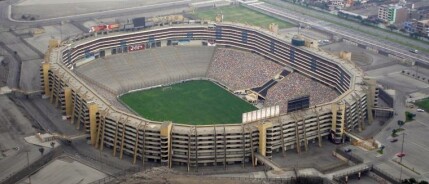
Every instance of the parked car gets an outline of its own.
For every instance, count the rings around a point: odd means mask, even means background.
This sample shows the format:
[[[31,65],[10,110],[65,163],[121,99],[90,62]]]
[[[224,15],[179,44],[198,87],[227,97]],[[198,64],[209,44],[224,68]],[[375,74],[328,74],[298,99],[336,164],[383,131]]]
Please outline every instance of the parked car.
[[[408,50],[411,52],[417,54],[419,51],[415,49],[410,49],[412,50]]]
[[[419,112],[425,112],[425,110],[421,109],[416,109],[418,113]]]
[[[395,155],[400,158],[405,156],[405,153],[402,153],[400,152]]]
[[[389,141],[393,143],[398,141],[398,139],[396,138],[394,138]]]

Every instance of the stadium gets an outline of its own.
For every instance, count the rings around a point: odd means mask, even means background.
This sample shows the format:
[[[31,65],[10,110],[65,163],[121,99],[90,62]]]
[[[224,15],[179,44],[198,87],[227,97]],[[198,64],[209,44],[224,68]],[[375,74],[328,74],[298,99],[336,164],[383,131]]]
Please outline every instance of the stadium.
[[[344,142],[347,132],[363,128],[364,122],[371,118],[371,108],[376,101],[374,86],[364,77],[364,73],[350,62],[320,51],[305,44],[295,44],[296,40],[286,39],[272,31],[235,23],[199,21],[185,21],[166,25],[158,25],[144,29],[131,31],[127,30],[93,33],[77,36],[61,43],[55,40],[51,41],[40,71],[44,96],[50,99],[76,127],[87,133],[91,144],[102,150],[106,148],[112,149],[113,155],[121,158],[125,155],[132,157],[134,163],[159,162],[170,167],[177,165],[187,165],[188,169],[206,165],[222,165],[255,162],[255,153],[271,159],[273,153],[294,149],[298,152],[308,149],[308,144],[315,143],[322,147],[322,139],[328,139],[335,143]],[[251,103],[252,107],[250,112],[240,112],[240,122],[216,121],[209,123],[187,123],[168,120],[158,121],[139,114],[131,105],[120,99],[132,93],[161,89],[163,93],[180,87],[175,86],[196,81],[207,81]]]

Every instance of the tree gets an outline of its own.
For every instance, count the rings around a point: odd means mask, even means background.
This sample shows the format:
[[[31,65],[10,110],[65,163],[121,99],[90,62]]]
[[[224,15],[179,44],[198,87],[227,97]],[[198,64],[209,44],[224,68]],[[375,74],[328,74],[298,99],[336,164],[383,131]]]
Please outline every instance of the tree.
[[[389,31],[397,30],[398,29],[395,25],[391,24],[387,27],[391,30]]]
[[[398,130],[394,129],[393,128],[391,136],[394,137],[398,136],[397,135],[397,133],[396,135],[397,131]]]
[[[40,146],[39,151],[41,154],[42,156],[44,152],[44,149],[45,148],[41,147]]]
[[[51,142],[50,144],[53,149],[55,145],[55,142]]]
[[[404,121],[400,120],[397,121],[399,127],[401,127],[406,123]]]
[[[363,19],[363,17],[359,15],[357,18],[357,19],[362,21]]]
[[[410,179],[406,179],[402,180],[402,184],[428,184],[428,182],[424,180],[422,180],[419,182],[414,178],[408,178]]]

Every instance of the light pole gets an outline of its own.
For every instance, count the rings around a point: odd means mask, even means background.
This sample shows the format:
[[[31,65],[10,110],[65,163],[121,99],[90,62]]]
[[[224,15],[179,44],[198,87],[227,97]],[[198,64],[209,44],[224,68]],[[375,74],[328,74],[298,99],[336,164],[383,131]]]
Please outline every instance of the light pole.
[[[351,161],[352,153],[352,149],[346,149],[345,152],[349,154],[349,157],[347,161],[347,165],[349,165],[349,161]]]
[[[29,156],[30,148],[29,147],[25,147],[26,156],[27,160],[27,166],[28,170],[30,167],[30,163]],[[31,184],[31,173],[28,177],[29,181],[29,184]]]
[[[400,159],[401,170],[400,171],[400,181],[402,181],[402,166],[403,168],[402,163],[402,157],[406,155],[403,154],[404,142],[405,132],[403,132],[401,149],[400,156],[401,156]]]

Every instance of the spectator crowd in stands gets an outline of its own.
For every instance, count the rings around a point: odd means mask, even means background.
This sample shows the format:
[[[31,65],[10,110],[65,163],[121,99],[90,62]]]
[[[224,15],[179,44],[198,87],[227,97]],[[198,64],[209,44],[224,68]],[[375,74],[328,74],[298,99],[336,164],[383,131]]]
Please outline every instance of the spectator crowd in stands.
[[[267,98],[266,98],[264,106],[268,106],[279,105],[281,113],[287,112],[287,107],[288,101],[304,96],[310,96],[310,107],[316,105],[329,102],[335,99],[338,95],[335,90],[305,76],[296,72],[293,72],[288,75],[282,80],[268,90]]]
[[[224,84],[233,90],[246,89],[263,86],[262,85],[266,82],[282,71],[282,66],[277,64],[258,55],[247,52],[237,50],[233,49],[219,48],[215,51],[211,65],[208,71],[207,77],[212,78]]]

